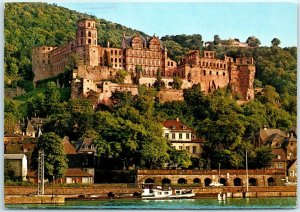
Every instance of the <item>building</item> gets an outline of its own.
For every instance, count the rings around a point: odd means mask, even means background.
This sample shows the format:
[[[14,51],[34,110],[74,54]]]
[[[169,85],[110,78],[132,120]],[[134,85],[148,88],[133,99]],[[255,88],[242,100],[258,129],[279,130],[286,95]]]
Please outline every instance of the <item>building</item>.
[[[200,56],[199,50],[192,50],[186,54],[178,64],[168,57],[168,50],[160,39],[154,35],[151,37],[144,37],[140,35],[130,36],[123,35],[121,44],[121,48],[112,48],[108,42],[106,47],[98,45],[97,41],[98,35],[95,21],[91,19],[84,19],[79,21],[75,39],[70,41],[64,45],[59,47],[49,47],[47,46],[35,47],[32,52],[32,67],[35,75],[34,82],[50,77],[54,77],[63,72],[65,68],[73,58],[78,58],[78,70],[73,70],[77,73],[73,75],[72,86],[72,99],[86,94],[85,90],[92,90],[98,93],[105,93],[105,91],[98,88],[101,81],[111,79],[117,75],[119,70],[126,70],[130,78],[127,83],[132,84],[143,84],[149,87],[153,86],[159,73],[160,73],[167,88],[171,88],[173,77],[177,76],[181,78],[183,82],[182,89],[189,88],[194,84],[200,83],[202,89],[205,93],[209,93],[213,92],[217,89],[230,86],[233,92],[239,95],[241,100],[249,100],[254,98],[254,91],[253,84],[255,72],[255,68],[253,58],[230,58],[225,55],[223,60],[216,58],[214,51],[204,51],[204,57]],[[99,101],[104,100],[100,97]]]
[[[173,148],[177,150],[186,150],[191,156],[198,157],[202,151],[203,140],[196,137],[194,130],[180,122],[178,118],[175,120],[167,120],[163,122],[163,136],[170,141]]]
[[[26,181],[27,171],[27,158],[25,154],[4,154],[4,160],[7,165],[14,171],[15,175],[21,178],[23,180],[21,181]]]
[[[77,183],[78,184],[90,184],[94,183],[94,177],[90,174],[78,168],[68,168],[63,178],[55,179],[55,183],[60,183],[73,184]],[[28,181],[37,183],[38,179],[37,174],[35,171],[31,170],[28,173],[27,177]]]

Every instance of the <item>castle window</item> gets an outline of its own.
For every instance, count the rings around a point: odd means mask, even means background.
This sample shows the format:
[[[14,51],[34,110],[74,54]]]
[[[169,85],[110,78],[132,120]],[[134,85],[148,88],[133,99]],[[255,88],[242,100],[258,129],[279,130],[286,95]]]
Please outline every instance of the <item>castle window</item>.
[[[226,69],[226,65],[224,65],[224,69]]]
[[[223,76],[225,76],[225,72],[223,72]]]
[[[111,62],[113,62],[113,58],[111,58]]]
[[[119,59],[119,63],[121,63],[121,59]]]
[[[117,50],[115,50],[115,54],[117,55]]]
[[[168,66],[170,66],[170,62],[168,62]]]
[[[203,70],[203,75],[206,76],[206,72],[207,71]]]
[[[216,75],[219,75],[218,71],[217,73],[216,71]]]
[[[50,50],[50,48],[47,49]]]
[[[83,37],[83,31],[81,31],[81,37]]]
[[[88,33],[88,37],[91,37],[91,32],[89,31]]]
[[[212,71],[210,71],[209,74],[212,75]]]
[[[91,44],[91,39],[88,39],[88,43]]]
[[[122,55],[122,50],[120,50],[119,53],[119,55]]]
[[[117,58],[115,58],[115,62],[117,63]]]
[[[224,67],[222,66],[224,65],[220,64],[220,68]]]
[[[42,49],[45,50],[45,47]]]
[[[111,50],[111,54],[113,54],[113,50]]]
[[[88,22],[88,27],[90,27],[90,22]]]

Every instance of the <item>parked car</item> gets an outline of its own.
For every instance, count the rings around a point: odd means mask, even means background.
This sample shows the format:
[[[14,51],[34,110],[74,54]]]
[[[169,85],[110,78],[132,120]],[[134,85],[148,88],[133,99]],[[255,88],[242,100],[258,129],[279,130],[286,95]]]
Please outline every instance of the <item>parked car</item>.
[[[218,182],[213,182],[209,184],[209,186],[214,187],[221,187],[224,185]]]
[[[297,182],[287,182],[283,184],[286,186],[297,186]]]

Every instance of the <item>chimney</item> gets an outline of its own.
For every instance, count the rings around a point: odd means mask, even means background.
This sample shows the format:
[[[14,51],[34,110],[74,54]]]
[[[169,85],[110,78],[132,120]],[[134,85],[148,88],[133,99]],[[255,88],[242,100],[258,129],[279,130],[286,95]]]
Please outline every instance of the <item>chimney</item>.
[[[107,48],[110,48],[110,44],[108,40],[107,43]]]
[[[263,129],[266,130],[267,130],[267,128],[265,124]]]
[[[179,117],[178,118],[177,116],[176,121],[179,122]]]

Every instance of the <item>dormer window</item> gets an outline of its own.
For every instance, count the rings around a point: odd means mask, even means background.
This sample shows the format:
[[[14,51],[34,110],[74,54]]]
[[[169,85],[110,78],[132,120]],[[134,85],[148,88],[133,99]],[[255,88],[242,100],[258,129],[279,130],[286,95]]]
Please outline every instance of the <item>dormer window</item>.
[[[176,127],[175,126],[171,126],[171,129],[176,129]]]
[[[182,129],[186,129],[186,126],[184,125],[182,125]]]
[[[275,157],[277,157],[277,159],[281,159],[281,156],[279,154]]]

